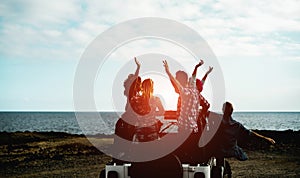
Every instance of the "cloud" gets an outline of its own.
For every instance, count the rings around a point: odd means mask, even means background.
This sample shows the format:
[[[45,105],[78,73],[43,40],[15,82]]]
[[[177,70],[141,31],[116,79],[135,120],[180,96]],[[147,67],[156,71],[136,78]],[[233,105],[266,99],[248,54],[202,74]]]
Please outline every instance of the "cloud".
[[[44,25],[54,24],[58,25],[65,25],[73,22],[78,20],[82,15],[82,9],[80,5],[78,5],[78,1],[58,1],[56,0],[44,2],[35,0],[29,0],[25,2],[14,0],[9,1],[2,2],[1,9],[1,16],[5,18],[2,19],[12,21],[19,24],[29,24],[37,28],[43,28]]]
[[[172,1],[161,2],[147,1],[127,1],[125,7],[123,3],[117,2],[89,1],[85,2],[73,1],[57,1],[41,2],[32,0],[25,3],[17,1],[7,1],[0,6],[4,24],[1,28],[2,48],[1,54],[21,56],[22,54],[26,56],[31,49],[39,45],[40,54],[44,54],[47,50],[52,51],[56,50],[58,55],[67,56],[73,51],[81,51],[99,34],[111,26],[123,21],[134,18],[150,16],[164,17],[176,20],[187,24],[199,32],[212,46],[216,51],[218,56],[228,56],[233,55],[239,52],[245,55],[251,55],[258,56],[262,54],[262,49],[265,48],[275,51],[285,51],[286,42],[279,39],[276,40],[284,43],[279,49],[277,44],[271,39],[279,32],[300,31],[300,24],[297,14],[299,11],[298,1],[280,2],[282,1],[257,1],[253,2],[227,1],[186,2]],[[39,57],[39,52],[32,52],[37,54],[31,58]],[[268,33],[272,33],[267,37],[262,36]],[[73,58],[79,54],[69,56]],[[285,38],[290,38],[288,33]],[[298,47],[293,50],[299,50]],[[59,56],[53,58],[60,58]]]
[[[265,1],[251,1],[245,2],[233,0],[227,1],[219,1],[214,5],[214,9],[218,12],[225,18],[233,21],[233,25],[237,22],[237,27],[246,30],[250,29],[252,31],[262,32],[266,32],[282,30],[299,30],[298,12],[299,12],[300,3],[296,0],[292,0],[287,2],[279,1],[273,1],[269,0]]]
[[[299,33],[300,27],[300,22],[297,14],[300,10],[299,2],[295,1],[290,1],[286,4],[280,1],[257,1],[253,2],[229,1],[219,1],[210,6],[210,11],[196,20],[187,22],[189,25],[198,30],[213,48],[216,53],[219,57],[240,56],[261,56],[266,54],[271,55],[276,55],[280,54],[285,56],[290,55],[291,50],[287,49],[289,45],[300,43],[292,39],[295,37],[291,33]],[[299,56],[299,48],[295,48],[292,53],[297,53]]]
[[[80,6],[76,5],[76,1],[54,1],[44,2],[31,0],[26,2],[18,1],[7,1],[1,4],[1,12],[3,26],[2,24],[0,28],[1,47],[0,52],[2,58],[40,59],[59,59],[64,58],[71,54],[70,52],[75,50],[69,48],[76,48],[76,45],[71,45],[74,41],[71,36],[67,33],[69,29],[76,25],[80,20],[82,10]],[[75,57],[71,55],[71,58]]]
[[[26,65],[31,65],[34,61],[69,60],[74,63],[79,60],[86,47],[100,34],[111,27],[127,20],[143,17],[159,17],[171,19],[187,25],[198,32],[208,43],[218,57],[220,62],[226,64],[227,59],[232,59],[226,70],[231,72],[237,61],[247,61],[247,63],[254,64],[253,68],[261,68],[254,65],[259,65],[261,61],[273,62],[278,66],[282,66],[287,62],[298,65],[300,53],[299,37],[300,25],[299,15],[300,4],[297,0],[283,1],[278,0],[254,1],[238,1],[234,0],[218,1],[196,1],[192,2],[184,1],[154,1],[150,0],[140,1],[135,0],[123,2],[113,1],[60,1],[56,0],[48,1],[37,1],[33,0],[23,1],[9,0],[0,3],[0,60],[23,59],[30,61]],[[112,57],[114,61],[118,61],[122,58],[130,59],[134,56],[152,52],[169,55],[175,59],[185,59],[191,57],[172,43],[161,41],[146,40],[133,41],[119,48]],[[229,89],[238,88],[241,81],[238,77],[231,76],[232,84]],[[124,29],[123,33],[133,33],[136,28],[131,27]],[[263,79],[254,73],[252,78],[256,78],[260,83]],[[290,70],[286,67],[282,73],[287,77],[286,72]],[[179,29],[165,29],[172,33]],[[190,43],[194,43],[193,38],[186,38]]]

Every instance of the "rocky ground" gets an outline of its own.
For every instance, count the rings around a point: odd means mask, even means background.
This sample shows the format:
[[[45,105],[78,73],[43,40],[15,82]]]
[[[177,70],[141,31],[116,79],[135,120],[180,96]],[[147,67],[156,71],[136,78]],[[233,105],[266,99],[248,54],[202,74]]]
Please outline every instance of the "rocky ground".
[[[72,135],[64,133],[46,132],[48,133],[30,132],[22,132],[10,133],[2,132],[0,135],[0,177],[99,177],[100,172],[111,159],[110,157],[104,154],[92,145],[84,135]],[[233,177],[300,177],[300,132],[286,131],[256,131],[262,134],[274,138],[277,143],[272,146],[265,142],[253,140],[248,144],[243,146],[249,157],[248,161],[241,162],[234,159],[228,159],[232,169]],[[93,139],[105,147],[105,145],[112,144],[113,139],[104,135],[96,137],[89,137],[89,139]]]

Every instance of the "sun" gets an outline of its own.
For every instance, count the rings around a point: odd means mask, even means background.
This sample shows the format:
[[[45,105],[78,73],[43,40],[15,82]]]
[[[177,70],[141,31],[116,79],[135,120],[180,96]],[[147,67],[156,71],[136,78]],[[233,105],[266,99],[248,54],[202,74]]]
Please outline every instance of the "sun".
[[[147,78],[151,78],[154,82],[154,95],[160,98],[164,107],[165,110],[177,110],[177,107],[178,95],[175,91],[168,77],[164,75],[160,74],[149,74],[142,77],[143,80]]]

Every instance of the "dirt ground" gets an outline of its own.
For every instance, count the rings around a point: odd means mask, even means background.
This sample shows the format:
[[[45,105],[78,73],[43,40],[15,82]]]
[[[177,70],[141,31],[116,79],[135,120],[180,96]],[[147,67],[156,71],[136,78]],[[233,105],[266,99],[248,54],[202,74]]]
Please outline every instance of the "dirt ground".
[[[64,133],[45,133],[29,132],[5,133],[0,133],[0,177],[99,177],[100,172],[111,159],[110,157],[97,150],[84,136],[78,135],[71,135]],[[233,173],[233,177],[300,177],[300,163],[299,132],[285,131],[287,132],[270,132],[266,131],[262,133],[273,137],[277,142],[274,146],[270,146],[263,144],[257,144],[254,142],[244,149],[249,156],[249,160],[241,162],[234,159],[228,159]],[[89,139],[97,139],[98,143],[104,146],[113,142],[113,138],[105,137],[98,138],[94,137]]]

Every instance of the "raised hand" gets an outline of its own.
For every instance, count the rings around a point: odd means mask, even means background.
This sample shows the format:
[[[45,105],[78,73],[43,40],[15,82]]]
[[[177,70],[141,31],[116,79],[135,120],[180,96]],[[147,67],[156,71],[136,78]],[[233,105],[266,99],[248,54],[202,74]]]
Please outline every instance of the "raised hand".
[[[183,89],[182,85],[176,80],[169,70],[169,68],[168,64],[166,60],[163,60],[163,65],[167,74],[173,85],[175,87],[180,91],[178,92],[184,91],[181,89]]]
[[[137,66],[135,73],[135,76],[138,76],[139,74],[140,67],[141,65],[139,61],[138,61],[136,57],[134,57],[135,62]]]
[[[138,68],[139,67],[141,66],[141,65],[139,61],[138,61],[136,57],[134,57],[135,62]]]
[[[169,68],[168,64],[166,60],[163,60],[163,65],[165,69],[166,72],[169,73]]]
[[[200,61],[196,66],[197,67],[199,67],[204,64],[204,62],[201,58]]]
[[[213,69],[213,67],[209,66],[209,68],[207,72],[207,74],[211,73]]]

